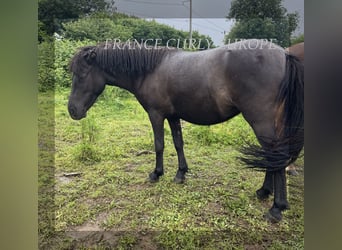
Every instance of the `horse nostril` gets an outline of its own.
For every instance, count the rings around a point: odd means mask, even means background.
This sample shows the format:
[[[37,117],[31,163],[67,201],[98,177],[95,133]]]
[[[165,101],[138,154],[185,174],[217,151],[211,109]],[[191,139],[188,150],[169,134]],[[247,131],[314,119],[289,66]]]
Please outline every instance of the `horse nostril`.
[[[68,109],[69,113],[73,118],[76,114],[76,108],[73,106],[69,106]]]

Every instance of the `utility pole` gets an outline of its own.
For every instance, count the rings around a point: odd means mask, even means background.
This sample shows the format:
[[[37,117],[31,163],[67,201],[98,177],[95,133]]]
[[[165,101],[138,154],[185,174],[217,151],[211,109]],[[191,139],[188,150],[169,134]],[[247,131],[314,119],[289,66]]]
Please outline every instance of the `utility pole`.
[[[190,0],[190,14],[189,29],[189,48],[192,48],[192,0]]]
[[[182,3],[186,8],[185,3],[186,2],[190,2],[190,6],[189,8],[190,12],[189,17],[190,18],[189,23],[189,48],[193,47],[192,46],[192,0],[183,0]]]

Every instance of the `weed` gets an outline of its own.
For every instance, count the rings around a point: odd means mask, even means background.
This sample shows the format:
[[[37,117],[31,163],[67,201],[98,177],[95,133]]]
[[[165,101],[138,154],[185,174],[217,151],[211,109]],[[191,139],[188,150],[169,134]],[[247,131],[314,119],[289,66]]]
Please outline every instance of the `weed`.
[[[82,130],[82,134],[81,132],[82,137],[82,141],[85,143],[94,143],[96,140],[96,136],[98,132],[98,128],[96,124],[95,119],[92,117],[88,117],[87,119],[81,120]]]
[[[100,161],[101,159],[95,144],[98,130],[97,126],[93,117],[89,117],[89,118],[81,121],[82,128],[81,133],[81,143],[75,147],[74,151],[75,159],[83,163],[92,164]]]
[[[82,143],[76,146],[74,150],[75,159],[83,163],[86,163],[90,165],[94,163],[99,162],[101,159],[97,152],[96,148],[92,145],[88,143],[82,142]]]

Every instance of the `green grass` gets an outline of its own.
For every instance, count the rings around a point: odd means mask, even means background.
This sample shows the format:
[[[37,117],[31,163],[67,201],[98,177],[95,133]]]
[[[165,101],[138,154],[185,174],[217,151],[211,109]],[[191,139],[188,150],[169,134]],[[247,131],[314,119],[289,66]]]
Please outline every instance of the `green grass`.
[[[151,184],[147,180],[148,175],[154,168],[155,161],[154,154],[137,154],[143,151],[153,151],[153,135],[147,114],[132,96],[109,87],[104,94],[90,110],[87,117],[81,121],[74,121],[68,116],[67,105],[68,90],[57,90],[55,96],[55,194],[54,198],[55,210],[55,234],[43,235],[42,240],[53,242],[54,249],[260,249],[304,249],[304,177],[303,160],[298,161],[300,176],[288,177],[288,192],[291,209],[285,212],[281,223],[273,225],[263,220],[263,214],[271,207],[272,199],[262,202],[256,200],[255,191],[262,185],[264,174],[244,167],[236,158],[239,154],[237,150],[246,141],[255,141],[254,134],[240,115],[228,122],[212,126],[196,126],[182,121],[185,144],[184,148],[190,170],[183,185],[173,184],[173,178],[177,170],[177,156],[173,146],[170,130],[165,122],[165,145],[164,162],[165,174],[158,183]],[[63,173],[78,172],[80,176],[64,177]],[[49,101],[45,95],[40,94],[40,104]]]

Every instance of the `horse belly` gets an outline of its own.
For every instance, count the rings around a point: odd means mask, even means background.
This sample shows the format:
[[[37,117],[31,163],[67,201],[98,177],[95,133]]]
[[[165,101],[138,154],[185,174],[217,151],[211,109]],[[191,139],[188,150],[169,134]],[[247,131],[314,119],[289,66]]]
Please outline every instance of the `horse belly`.
[[[216,104],[208,105],[198,103],[198,105],[186,105],[178,108],[176,112],[178,117],[186,121],[194,124],[203,125],[208,125],[220,123],[226,121],[231,118],[238,114],[240,112],[236,108],[232,106],[226,107],[223,110],[216,107]]]
[[[172,84],[178,88],[172,88],[172,97],[171,97],[173,109],[178,117],[191,123],[202,125],[209,125],[223,122],[238,114],[239,112],[232,102],[228,91],[224,82],[220,83],[216,78],[212,81],[217,83],[210,86],[210,80],[204,81],[202,79],[195,79],[196,85],[176,84]],[[184,81],[188,83],[192,81]]]

